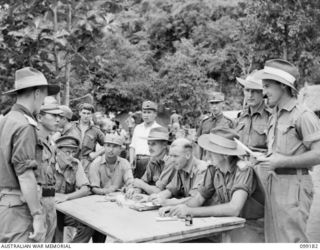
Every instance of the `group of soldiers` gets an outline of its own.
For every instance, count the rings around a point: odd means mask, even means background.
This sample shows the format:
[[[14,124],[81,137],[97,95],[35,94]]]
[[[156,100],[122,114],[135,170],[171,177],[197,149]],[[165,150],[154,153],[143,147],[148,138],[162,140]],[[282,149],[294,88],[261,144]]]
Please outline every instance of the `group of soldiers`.
[[[160,216],[194,217],[221,216],[239,216],[247,219],[245,228],[232,231],[231,241],[236,242],[307,242],[320,240],[318,230],[307,225],[318,215],[309,215],[312,199],[313,188],[309,170],[320,162],[320,123],[315,114],[296,100],[296,83],[300,71],[286,60],[274,59],[266,62],[264,68],[253,72],[244,79],[236,78],[243,88],[246,106],[235,121],[225,117],[222,112],[224,99],[223,93],[214,93],[209,96],[210,115],[202,120],[194,142],[180,135],[170,142],[168,129],[156,123],[157,103],[148,100],[142,103],[142,123],[129,127],[130,140],[128,160],[120,156],[125,146],[124,138],[117,133],[106,132],[91,120],[95,110],[93,105],[85,103],[79,106],[79,121],[71,121],[74,112],[68,107],[46,100],[47,95],[56,95],[61,89],[57,86],[48,84],[43,74],[35,69],[28,67],[16,71],[14,89],[4,94],[16,94],[17,101],[6,116],[0,119],[0,222],[0,242],[63,242],[68,238],[72,242],[105,242],[106,236],[70,217],[56,211],[55,204],[93,194],[104,195],[117,191],[124,192],[127,199],[134,199],[141,193],[148,194],[151,201],[162,206],[159,210]],[[218,242],[222,239],[218,236],[201,239],[201,242]],[[65,225],[76,229],[63,234]],[[171,125],[179,122],[179,117],[175,115]]]

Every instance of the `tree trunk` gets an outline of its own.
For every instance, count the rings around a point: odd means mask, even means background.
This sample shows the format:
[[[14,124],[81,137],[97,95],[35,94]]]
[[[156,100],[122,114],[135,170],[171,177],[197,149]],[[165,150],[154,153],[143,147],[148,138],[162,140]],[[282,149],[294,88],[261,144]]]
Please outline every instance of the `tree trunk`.
[[[65,105],[69,106],[70,104],[70,80],[71,62],[71,58],[70,53],[68,53],[67,58],[66,70],[65,77]],[[71,5],[69,0],[68,9],[68,13],[67,26],[67,30],[70,34],[71,32],[71,26],[72,10]]]
[[[56,2],[53,8],[52,7],[53,17],[53,29],[55,35],[57,33],[58,25],[58,20],[57,13],[58,5]],[[56,78],[58,77],[59,73],[59,64],[60,64],[59,60],[58,51],[56,43],[56,41],[54,41],[54,52],[55,62],[56,74]],[[61,92],[59,92],[56,97],[57,97],[58,104],[59,103],[61,103]],[[58,84],[60,85],[60,89],[62,89],[61,82]]]

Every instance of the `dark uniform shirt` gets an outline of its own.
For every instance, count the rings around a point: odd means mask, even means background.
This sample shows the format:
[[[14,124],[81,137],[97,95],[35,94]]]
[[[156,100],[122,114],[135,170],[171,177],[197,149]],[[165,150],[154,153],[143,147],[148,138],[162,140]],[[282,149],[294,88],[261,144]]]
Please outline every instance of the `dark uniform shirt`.
[[[51,144],[48,136],[46,139],[39,136],[36,156],[37,154],[37,160],[39,164],[39,166],[36,171],[35,174],[38,185],[39,184],[42,186],[54,186],[55,184],[55,172],[56,154],[55,150]]]
[[[146,168],[146,170],[144,174],[141,178],[142,180],[150,185],[153,185],[157,187],[161,190],[164,190],[167,185],[172,179],[175,174],[176,171],[174,167],[166,164],[168,157],[166,153],[162,159],[153,159],[152,157]]]
[[[37,169],[36,154],[36,149],[37,141],[36,128],[37,124],[32,114],[26,108],[19,104],[15,104],[10,112],[5,117],[1,119],[0,124],[0,163],[1,161],[0,170],[0,188],[7,188],[20,189],[20,186],[17,177],[29,169]]]
[[[252,115],[249,108],[247,108],[242,112],[237,120],[236,125],[236,130],[240,137],[240,141],[242,142],[250,148],[254,150],[259,150],[264,151],[267,147],[266,139],[267,141],[266,135],[268,126],[268,122],[270,115],[270,111],[265,105],[263,101],[256,111]]]
[[[222,127],[233,128],[234,125],[232,120],[224,116],[223,113],[221,113],[216,116],[210,116],[201,121],[200,125],[197,131],[196,137],[198,138],[200,135],[205,134],[210,134],[210,132],[213,128],[218,127]]]

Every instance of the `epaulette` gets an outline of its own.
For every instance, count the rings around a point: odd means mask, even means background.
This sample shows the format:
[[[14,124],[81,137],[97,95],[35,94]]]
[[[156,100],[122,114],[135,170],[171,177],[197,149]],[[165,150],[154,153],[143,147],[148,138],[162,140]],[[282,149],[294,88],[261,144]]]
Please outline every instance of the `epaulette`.
[[[34,119],[29,116],[25,114],[24,115],[25,117],[29,123],[30,124],[33,126],[37,127],[37,123]]]

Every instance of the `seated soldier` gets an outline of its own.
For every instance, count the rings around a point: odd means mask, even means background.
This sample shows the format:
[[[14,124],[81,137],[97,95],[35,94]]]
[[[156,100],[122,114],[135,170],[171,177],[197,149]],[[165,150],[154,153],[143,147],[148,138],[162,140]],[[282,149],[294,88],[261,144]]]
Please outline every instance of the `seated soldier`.
[[[207,163],[203,161],[196,159],[193,155],[193,150],[192,143],[188,140],[184,138],[179,138],[172,143],[170,147],[169,156],[171,158],[172,164],[176,170],[176,172],[171,181],[166,187],[166,189],[156,194],[151,195],[150,198],[155,204],[166,205],[176,205],[184,202],[192,196],[196,194],[197,189],[203,181],[205,171],[207,167]],[[168,199],[172,197],[175,198]]]
[[[148,143],[151,159],[148,164],[145,172],[141,179],[135,178],[133,184],[134,189],[129,190],[138,193],[142,191],[148,194],[158,193],[165,189],[166,185],[171,181],[175,173],[174,167],[169,163],[168,150],[168,130],[163,127],[157,127],[151,129],[148,137]],[[128,192],[128,196],[130,197],[130,192]]]
[[[198,140],[199,145],[204,149],[208,151],[208,160],[213,164],[208,166],[203,183],[195,195],[184,204],[172,207],[164,207],[159,210],[160,216],[173,216],[184,217],[188,215],[195,217],[206,217],[213,216],[218,217],[235,216],[239,216],[252,219],[255,219],[254,211],[249,209],[255,208],[251,204],[246,208],[250,196],[254,191],[256,187],[256,180],[254,177],[254,172],[252,168],[240,169],[237,165],[238,157],[247,153],[241,148],[237,144],[233,139],[239,137],[233,129],[219,127],[212,130],[211,134],[201,135]],[[234,230],[231,234],[232,241],[237,242],[263,242],[263,237],[256,231],[257,227],[254,220],[248,220],[244,229]],[[210,205],[204,207],[203,205],[210,200]]]
[[[129,188],[131,187],[133,180],[133,176],[131,168],[129,163],[126,159],[119,157],[124,142],[120,136],[115,134],[108,134],[105,138],[105,157],[99,157],[93,161],[92,165],[89,172],[89,177],[92,188],[92,192],[95,194],[104,195],[109,193],[114,192],[124,187]]]
[[[56,195],[55,199],[57,204],[65,201],[83,197],[90,194],[89,181],[86,176],[81,164],[79,160],[75,159],[74,157],[78,152],[80,144],[80,141],[76,138],[72,136],[64,136],[57,139],[55,143],[56,143],[57,150],[56,161],[57,159],[55,176],[56,180]],[[83,225],[71,217],[63,214],[57,211],[57,228],[55,236],[55,242],[63,242],[63,233],[64,226],[71,226],[77,229],[76,235],[72,241],[74,243],[79,243],[87,241],[83,241],[83,235],[88,234],[88,229]]]

